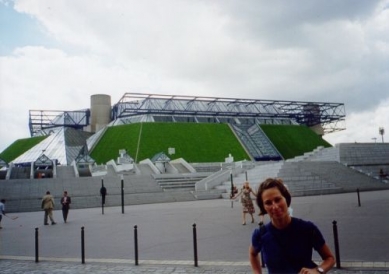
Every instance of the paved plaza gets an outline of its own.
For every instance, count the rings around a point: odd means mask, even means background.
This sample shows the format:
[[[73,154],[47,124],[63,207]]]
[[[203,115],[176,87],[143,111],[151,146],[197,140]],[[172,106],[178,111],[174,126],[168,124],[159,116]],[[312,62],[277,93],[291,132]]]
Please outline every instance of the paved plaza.
[[[239,273],[251,273],[248,261],[248,248],[252,231],[258,225],[249,223],[245,226],[241,226],[241,204],[224,199],[140,205],[120,207],[106,207],[103,213],[101,208],[70,210],[68,223],[63,223],[60,209],[53,212],[57,225],[43,226],[43,212],[33,212],[13,213],[8,216],[17,216],[16,221],[4,216],[0,233],[0,273],[7,273]],[[300,197],[291,198],[294,217],[310,220],[317,224],[335,255],[334,240],[334,229],[338,231],[340,268],[334,268],[330,273],[389,273],[389,191],[360,192],[360,207],[357,193]],[[138,265],[135,265],[135,231],[138,239]],[[194,231],[197,239],[197,266],[195,266]],[[38,239],[38,263],[36,263],[35,243]],[[84,242],[84,258],[82,254],[82,238]]]

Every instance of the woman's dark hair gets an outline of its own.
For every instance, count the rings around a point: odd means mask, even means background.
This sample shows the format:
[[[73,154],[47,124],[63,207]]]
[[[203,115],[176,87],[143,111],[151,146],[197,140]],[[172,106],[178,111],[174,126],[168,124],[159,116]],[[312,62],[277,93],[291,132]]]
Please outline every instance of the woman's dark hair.
[[[276,187],[280,192],[282,196],[286,199],[287,205],[289,207],[291,203],[291,196],[288,190],[281,179],[275,178],[268,178],[260,184],[258,189],[256,201],[258,206],[260,209],[261,213],[266,214],[266,210],[265,210],[262,198],[262,195],[265,190]]]

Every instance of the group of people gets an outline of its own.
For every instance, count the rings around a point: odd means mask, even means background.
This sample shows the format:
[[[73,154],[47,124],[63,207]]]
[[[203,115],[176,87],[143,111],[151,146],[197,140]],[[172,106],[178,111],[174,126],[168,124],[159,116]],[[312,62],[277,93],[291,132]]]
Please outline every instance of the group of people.
[[[259,185],[257,193],[250,187],[248,182],[245,182],[242,188],[236,196],[232,195],[231,199],[234,199],[242,194],[241,201],[243,209],[243,225],[247,224],[245,218],[248,212],[254,222],[253,214],[255,213],[254,205],[250,196],[252,193],[256,198],[256,203],[260,210],[260,226],[253,231],[249,248],[249,259],[253,273],[260,274],[262,271],[261,257],[268,269],[268,273],[281,273],[320,274],[328,272],[335,265],[335,259],[321,232],[314,223],[291,216],[291,195],[288,189],[281,179],[275,178],[268,178]],[[312,260],[313,250],[317,251],[322,259],[321,263],[318,265]],[[270,222],[263,225],[264,214],[269,214]]]
[[[53,216],[53,211],[55,207],[54,197],[51,195],[50,191],[47,191],[45,195],[43,197],[41,203],[41,207],[44,211],[44,225],[49,225],[49,218],[51,222],[51,225],[55,225],[56,223]],[[62,206],[62,214],[64,223],[67,223],[67,220],[71,202],[71,197],[69,196],[67,191],[64,191],[62,196],[60,200],[60,202]],[[105,196],[107,195],[107,191],[103,184],[100,190],[100,194],[102,197],[102,203],[104,206],[105,202]],[[0,222],[1,220],[1,214],[0,216]],[[0,210],[1,208],[1,203],[0,205]]]
[[[249,248],[249,259],[253,273],[258,274],[262,273],[261,257],[268,269],[268,273],[289,273],[312,274],[320,274],[328,272],[335,265],[335,259],[320,230],[313,222],[300,219],[292,216],[290,212],[292,198],[288,189],[281,179],[275,178],[268,178],[258,186],[258,191],[254,191],[250,186],[248,182],[245,182],[241,190],[235,195],[235,193],[231,195],[231,199],[235,199],[242,194],[241,201],[243,209],[243,225],[246,225],[246,213],[250,214],[252,223],[254,223],[254,217],[255,209],[250,195],[253,194],[256,198],[256,203],[260,210],[260,226],[253,231]],[[48,190],[42,200],[42,208],[45,212],[44,219],[44,224],[48,226],[48,217],[52,225],[56,224],[53,217],[54,199]],[[71,200],[68,194],[65,190],[61,199],[63,218],[66,224]],[[313,250],[319,253],[322,260],[318,265],[312,260]],[[0,203],[0,229],[1,227],[1,218],[5,213],[4,198]],[[263,223],[265,213],[269,215],[270,221],[266,224]],[[100,193],[105,199],[106,189],[102,187]]]
[[[41,207],[44,211],[44,225],[49,225],[49,219],[52,226],[57,224],[54,219],[53,215],[53,211],[55,207],[55,203],[54,198],[48,190],[42,198],[41,203]],[[62,196],[60,200],[62,207],[62,214],[64,223],[68,223],[67,222],[71,201],[71,197],[69,196],[67,191],[64,191]],[[2,229],[1,223],[3,214],[5,216],[5,199],[0,199],[0,229]],[[103,184],[100,190],[100,194],[102,197],[102,204],[105,205],[105,196],[107,195],[107,191]]]
[[[41,207],[44,211],[44,225],[49,225],[48,220],[49,219],[50,219],[52,226],[56,224],[53,217],[53,212],[55,205],[54,198],[48,190],[45,195],[43,197],[41,201]],[[68,216],[68,215],[71,202],[71,198],[68,195],[67,191],[64,191],[63,196],[60,201],[62,208],[63,219],[66,224]],[[2,229],[1,223],[2,219],[2,216],[5,215],[5,199],[1,199],[0,204],[0,229]]]
[[[54,198],[48,190],[42,198],[41,203],[41,207],[44,211],[44,225],[49,225],[49,219],[52,226],[57,224],[54,219],[53,215],[53,211],[55,207],[55,203]],[[62,207],[62,214],[64,223],[68,223],[67,222],[71,201],[71,197],[69,196],[67,191],[64,191],[62,196],[60,200]],[[1,224],[2,216],[5,215],[5,199],[1,199],[0,204],[0,229],[2,228]],[[102,197],[102,204],[105,205],[105,196],[108,194],[106,189],[103,184],[100,190],[100,194]]]
[[[55,205],[54,198],[48,190],[45,195],[43,197],[41,203],[41,207],[44,211],[44,225],[49,225],[48,220],[49,218],[50,220],[52,225],[56,224],[53,217],[53,212]],[[62,206],[62,212],[64,223],[68,222],[67,221],[69,211],[71,202],[71,197],[68,196],[68,192],[64,191],[63,195],[61,198],[60,202]]]

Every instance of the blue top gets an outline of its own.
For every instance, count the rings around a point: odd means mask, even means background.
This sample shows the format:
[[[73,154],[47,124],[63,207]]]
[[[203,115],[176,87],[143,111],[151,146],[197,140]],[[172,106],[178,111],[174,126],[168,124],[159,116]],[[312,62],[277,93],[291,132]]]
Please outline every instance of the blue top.
[[[258,227],[252,234],[252,245],[257,253],[262,251],[264,261],[268,269],[269,273],[298,273],[301,269],[303,267],[313,268],[317,266],[312,260],[312,253],[314,248],[317,252],[325,243],[324,238],[318,228],[311,222],[296,218],[292,218],[291,224],[284,229],[280,230],[274,227],[271,222],[262,227],[262,233]]]

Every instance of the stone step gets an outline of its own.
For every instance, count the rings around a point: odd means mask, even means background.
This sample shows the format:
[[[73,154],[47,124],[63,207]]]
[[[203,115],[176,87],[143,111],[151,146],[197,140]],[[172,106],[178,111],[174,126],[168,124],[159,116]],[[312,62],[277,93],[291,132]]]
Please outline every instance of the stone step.
[[[198,200],[217,199],[222,198],[222,192],[215,190],[211,190],[213,191],[193,191],[192,193],[197,200]]]

